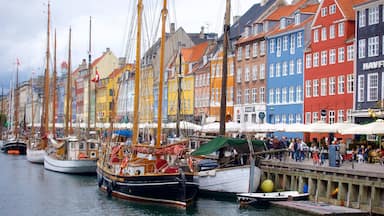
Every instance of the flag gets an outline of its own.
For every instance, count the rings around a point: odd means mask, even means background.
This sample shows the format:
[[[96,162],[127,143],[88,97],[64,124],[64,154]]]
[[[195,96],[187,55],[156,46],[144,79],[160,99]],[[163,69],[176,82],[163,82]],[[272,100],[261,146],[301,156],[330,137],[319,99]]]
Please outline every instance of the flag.
[[[92,82],[96,82],[95,83],[99,82],[100,79],[99,74],[97,68],[96,70],[96,74],[94,78],[92,78]]]

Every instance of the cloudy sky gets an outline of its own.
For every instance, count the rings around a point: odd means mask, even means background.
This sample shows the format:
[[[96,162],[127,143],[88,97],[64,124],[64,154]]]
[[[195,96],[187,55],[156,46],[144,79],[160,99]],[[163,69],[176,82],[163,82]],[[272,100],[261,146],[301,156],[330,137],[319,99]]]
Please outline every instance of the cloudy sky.
[[[72,29],[72,62],[73,70],[88,55],[89,17],[92,16],[92,59],[96,59],[108,46],[116,56],[124,56],[130,25],[133,19],[132,8],[137,3],[133,0],[51,0],[51,30],[56,29],[57,33],[57,50],[58,68],[60,62],[67,61],[68,51],[68,33],[70,25]],[[13,0],[1,5],[0,14],[0,86],[8,90],[11,78],[15,79],[17,58],[20,58],[19,81],[29,80],[34,70],[34,76],[43,74],[45,66],[45,55],[47,36],[47,0]],[[202,25],[210,32],[217,32],[221,35],[225,4],[225,0],[168,0],[169,8],[169,17],[168,22],[176,22],[176,28],[183,27],[188,33],[198,33]],[[241,15],[255,3],[261,0],[232,0],[232,10],[231,15]],[[150,12],[156,10],[155,3],[160,8],[162,0],[144,0],[144,6],[147,10],[144,16],[150,17]],[[51,52],[53,52],[52,44],[53,32],[51,36]]]

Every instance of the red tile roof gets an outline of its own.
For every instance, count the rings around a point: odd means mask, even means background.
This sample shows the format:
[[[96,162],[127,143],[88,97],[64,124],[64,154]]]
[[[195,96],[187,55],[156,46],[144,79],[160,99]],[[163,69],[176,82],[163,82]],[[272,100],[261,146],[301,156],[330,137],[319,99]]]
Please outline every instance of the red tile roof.
[[[281,17],[285,17],[290,15],[292,14],[304,4],[307,0],[302,0],[293,5],[281,6],[265,19],[266,20],[273,20],[277,21],[281,19]]]
[[[268,33],[268,36],[271,36],[285,32],[286,32],[301,28],[310,22],[312,22],[314,17],[313,17],[306,19],[306,20],[298,25],[292,24],[291,24],[285,28],[281,30],[279,25],[274,29]]]
[[[316,13],[318,8],[320,4],[311,4],[306,7],[299,10],[303,13],[314,13],[314,14]]]
[[[340,8],[340,9],[343,13],[344,14],[346,19],[349,20],[355,20],[355,12],[353,8],[354,5],[360,4],[369,1],[367,0],[335,0]]]
[[[208,42],[204,42],[189,48],[182,48],[181,52],[185,62],[195,62],[199,60],[204,54],[207,48],[209,43]]]

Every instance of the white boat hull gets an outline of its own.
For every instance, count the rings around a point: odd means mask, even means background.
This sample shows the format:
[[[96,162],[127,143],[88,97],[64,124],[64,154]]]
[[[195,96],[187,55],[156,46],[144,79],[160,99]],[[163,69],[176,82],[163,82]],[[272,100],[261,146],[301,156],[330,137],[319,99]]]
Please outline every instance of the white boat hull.
[[[38,150],[28,149],[27,147],[26,155],[27,159],[29,162],[43,164],[44,162],[44,157],[46,153],[46,151],[44,150]]]
[[[227,168],[215,169],[203,171],[198,172],[199,189],[205,191],[212,192],[235,193],[244,193],[249,192],[250,180],[250,165],[234,167]],[[260,183],[261,170],[257,167],[254,167],[253,186],[253,190],[256,191]]]
[[[44,168],[48,170],[65,173],[73,174],[92,173],[96,173],[97,164],[97,160],[59,160],[48,155],[45,155],[44,160]]]

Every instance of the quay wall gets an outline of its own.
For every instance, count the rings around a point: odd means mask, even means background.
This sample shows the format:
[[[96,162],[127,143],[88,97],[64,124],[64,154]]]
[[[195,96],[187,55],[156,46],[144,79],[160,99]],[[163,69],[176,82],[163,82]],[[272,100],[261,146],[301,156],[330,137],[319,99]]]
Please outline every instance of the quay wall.
[[[350,164],[341,167],[317,166],[310,163],[290,162],[285,161],[281,162],[277,160],[263,160],[259,162],[262,170],[261,182],[266,179],[273,180],[276,191],[291,190],[296,190],[302,193],[306,187],[310,195],[310,200],[317,202],[321,202],[364,210],[376,214],[380,214],[384,215],[384,166],[371,166],[348,162]]]

